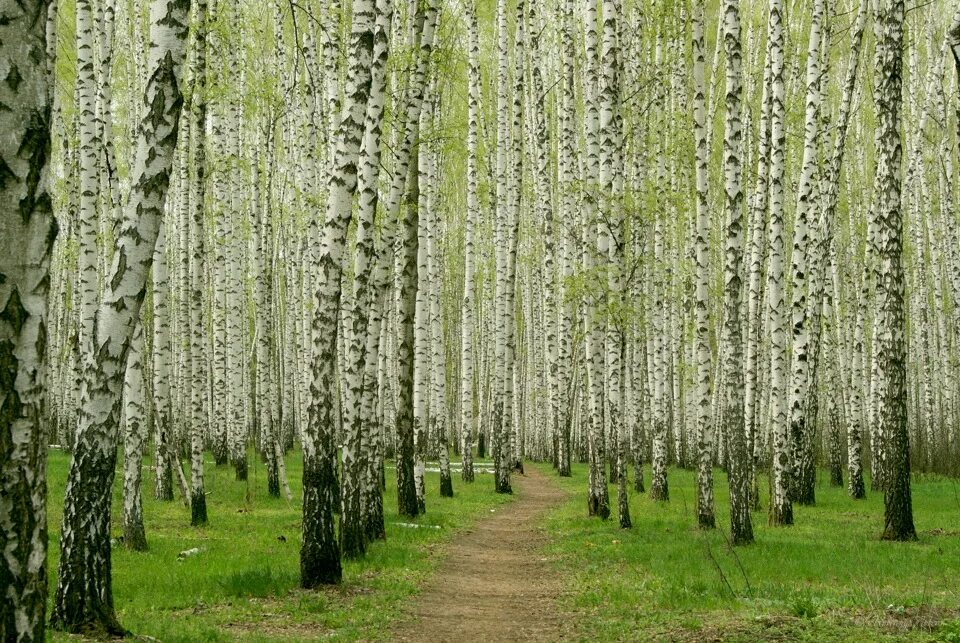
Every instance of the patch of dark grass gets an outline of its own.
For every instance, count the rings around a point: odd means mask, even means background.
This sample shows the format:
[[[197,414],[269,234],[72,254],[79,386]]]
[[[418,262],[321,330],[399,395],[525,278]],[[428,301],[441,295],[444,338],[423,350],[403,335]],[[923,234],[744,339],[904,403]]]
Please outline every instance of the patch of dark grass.
[[[262,567],[256,569],[233,572],[218,581],[218,585],[226,596],[243,597],[255,597],[262,598],[270,596],[281,596],[297,585],[297,579],[295,575],[278,572],[268,567]]]

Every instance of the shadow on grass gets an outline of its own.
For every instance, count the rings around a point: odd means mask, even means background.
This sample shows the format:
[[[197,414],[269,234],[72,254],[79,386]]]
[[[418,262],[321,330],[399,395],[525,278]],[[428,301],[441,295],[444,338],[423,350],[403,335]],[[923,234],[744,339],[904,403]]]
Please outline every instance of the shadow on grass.
[[[292,574],[275,571],[268,567],[261,567],[255,569],[238,571],[227,575],[217,582],[224,595],[236,597],[247,597],[262,598],[274,596],[282,596],[297,586],[297,577]]]

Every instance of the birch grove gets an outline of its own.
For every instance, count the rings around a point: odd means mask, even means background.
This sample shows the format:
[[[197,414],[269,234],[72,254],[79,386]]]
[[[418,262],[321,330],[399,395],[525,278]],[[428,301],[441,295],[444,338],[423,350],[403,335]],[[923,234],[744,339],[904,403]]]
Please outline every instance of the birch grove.
[[[46,630],[122,637],[111,581],[111,551],[155,548],[149,506],[159,500],[197,535],[218,524],[213,474],[226,466],[236,490],[299,508],[299,585],[307,591],[342,582],[347,559],[363,559],[396,522],[417,524],[467,490],[511,495],[530,463],[550,463],[559,477],[579,477],[583,514],[638,532],[643,513],[682,506],[699,529],[728,532],[732,546],[763,540],[761,529],[804,524],[828,483],[855,501],[884,496],[883,539],[916,540],[911,488],[916,473],[960,476],[960,212],[957,191],[960,144],[960,12],[943,0],[907,6],[902,0],[733,0],[654,3],[643,0],[379,0],[276,2],[244,0],[62,0],[2,4],[0,26],[0,585],[5,600],[0,639],[42,640]],[[70,453],[64,498],[54,599],[47,615],[47,447]],[[676,492],[684,469],[697,484],[694,501]]]

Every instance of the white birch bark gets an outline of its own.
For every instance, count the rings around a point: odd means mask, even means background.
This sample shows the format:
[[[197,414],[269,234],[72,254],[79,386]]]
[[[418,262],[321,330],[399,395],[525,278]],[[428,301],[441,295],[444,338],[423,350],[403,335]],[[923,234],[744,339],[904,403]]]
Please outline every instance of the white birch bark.
[[[415,305],[417,284],[418,214],[417,148],[419,136],[419,125],[437,17],[437,4],[431,0],[420,5],[414,20],[412,43],[417,52],[417,62],[408,87],[404,112],[406,117],[387,202],[384,209],[387,223],[378,267],[378,288],[385,289],[389,279],[388,254],[394,243],[394,225],[398,218],[405,188],[407,195],[402,221],[398,224],[403,234],[396,236],[399,247],[396,257],[397,301],[398,305],[397,326],[397,394],[395,419],[397,440],[397,476],[398,510],[401,515],[413,517],[419,513],[417,502],[414,472],[413,368]]]
[[[460,405],[461,455],[462,461],[461,476],[464,482],[474,482],[473,459],[473,438],[475,431],[474,407],[475,401],[474,358],[475,306],[475,229],[480,216],[478,164],[478,145],[481,87],[479,38],[476,11],[476,1],[467,8],[468,34],[468,65],[467,166],[467,187],[466,214],[464,228],[464,290],[462,304],[461,331],[461,398]]]
[[[128,353],[123,391],[124,403],[124,424],[123,497],[123,543],[126,548],[138,551],[146,550],[147,544],[144,527],[141,488],[143,451],[147,436],[147,421],[145,409],[143,361],[144,335],[142,324],[137,322]]]
[[[586,7],[584,46],[585,50],[584,91],[585,100],[584,131],[585,146],[583,207],[583,270],[588,275],[596,268],[594,254],[601,243],[597,220],[598,208],[597,204],[600,157],[599,127],[600,123],[598,99],[599,89],[597,15],[596,5],[590,4]],[[604,442],[604,367],[603,330],[595,303],[591,302],[584,305],[585,344],[587,371],[589,409],[588,456],[590,470],[588,482],[588,513],[606,519],[610,512],[606,476]]]
[[[335,435],[338,422],[334,414],[337,394],[335,378],[342,267],[347,228],[352,216],[353,198],[357,183],[357,165],[370,89],[374,36],[375,8],[373,0],[356,0],[353,7],[345,99],[328,182],[328,198],[319,258],[319,273],[314,295],[314,317],[312,327],[312,381],[307,426],[303,436],[304,473],[303,478],[304,499],[303,538],[301,549],[301,586],[308,589],[327,584],[337,583],[341,580],[340,548],[335,536],[334,505],[337,486]],[[318,237],[320,224],[314,216],[310,226]]]
[[[97,310],[94,353],[84,374],[80,425],[66,490],[61,541],[60,573],[51,627],[70,631],[101,632],[107,635],[124,633],[114,614],[110,580],[110,496],[115,466],[119,403],[126,355],[142,301],[168,188],[181,105],[180,86],[188,22],[189,3],[152,2],[150,18],[151,32],[148,65],[150,76],[145,89],[143,118],[138,131],[137,150],[132,172],[131,193],[123,212],[103,300]],[[101,493],[89,494],[90,489],[99,489]]]
[[[360,197],[356,220],[356,244],[353,268],[351,330],[347,337],[348,345],[346,383],[347,403],[344,408],[343,485],[340,542],[344,556],[353,556],[364,552],[364,480],[368,470],[366,459],[370,454],[367,443],[373,435],[363,435],[363,409],[367,372],[368,348],[372,339],[367,333],[375,333],[379,342],[379,324],[369,324],[368,309],[376,307],[379,297],[371,296],[369,285],[374,255],[373,227],[378,201],[378,181],[380,162],[381,123],[384,109],[386,64],[389,53],[389,36],[393,9],[391,0],[378,0],[374,37],[370,94],[366,107],[358,189]]]
[[[696,416],[698,477],[697,496],[697,514],[699,527],[704,529],[715,528],[713,484],[713,432],[710,420],[710,386],[711,352],[709,337],[709,252],[708,241],[710,233],[709,198],[709,143],[706,137],[705,84],[704,0],[699,0],[694,4],[692,31],[693,59],[693,117],[696,163],[696,215],[694,246],[695,266],[695,341],[696,375],[694,393]]]
[[[173,451],[171,381],[172,374],[171,363],[172,346],[171,329],[171,303],[170,274],[168,268],[166,253],[166,231],[161,227],[158,237],[153,263],[152,275],[153,279],[153,385],[152,389],[155,432],[155,454],[154,458],[155,484],[155,497],[160,500],[173,500],[172,469],[174,458]]]
[[[0,612],[0,639],[11,641],[45,641],[47,578],[46,458],[48,435],[42,424],[43,384],[43,339],[47,334],[48,277],[57,227],[48,190],[48,164],[50,145],[49,111],[53,80],[48,73],[47,38],[46,2],[32,1],[5,4],[5,20],[0,21],[0,78],[18,78],[19,82],[0,82],[0,152],[0,264],[0,402],[0,541],[0,593],[3,597],[3,608]]]
[[[877,427],[886,463],[884,468],[885,522],[882,538],[888,540],[915,540],[917,536],[913,521],[910,481],[910,461],[907,423],[906,356],[906,323],[904,307],[903,222],[901,207],[902,178],[901,173],[902,139],[900,129],[900,111],[902,103],[902,60],[905,9],[903,0],[879,0],[874,6],[875,66],[877,71],[874,90],[877,119],[875,138],[877,161],[874,183],[875,206],[870,211],[875,231],[870,246],[873,261],[874,313],[873,353],[876,365],[876,382],[871,384],[875,398]]]
[[[809,382],[810,324],[808,312],[808,267],[810,218],[816,213],[815,206],[819,201],[817,179],[818,158],[820,143],[819,117],[821,101],[821,31],[826,9],[826,0],[813,0],[807,56],[804,148],[797,196],[791,257],[792,297],[792,349],[790,395],[790,430],[793,472],[791,485],[793,501],[808,505],[815,503],[815,470],[813,456],[812,426],[806,427],[805,406]]]
[[[773,479],[771,521],[773,525],[793,525],[792,504],[789,493],[791,473],[787,408],[786,319],[784,288],[784,175],[785,153],[784,27],[783,0],[770,0],[768,36],[771,71],[771,130],[769,216],[769,260],[767,293],[768,309],[768,331],[770,339],[770,421],[773,446]]]
[[[741,318],[743,243],[743,194],[741,184],[742,164],[739,150],[742,134],[741,109],[742,90],[739,0],[724,0],[722,7],[724,26],[724,43],[726,62],[726,111],[724,133],[724,178],[726,229],[723,308],[724,316],[721,339],[724,380],[723,384],[722,421],[729,452],[727,463],[730,494],[731,540],[735,545],[752,543],[753,537],[750,510],[750,456],[746,449],[746,436],[744,432],[743,349]]]

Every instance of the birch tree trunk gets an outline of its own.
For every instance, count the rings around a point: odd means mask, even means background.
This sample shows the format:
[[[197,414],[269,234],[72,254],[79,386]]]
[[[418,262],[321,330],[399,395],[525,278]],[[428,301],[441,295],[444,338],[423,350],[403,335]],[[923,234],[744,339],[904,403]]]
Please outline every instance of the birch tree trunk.
[[[598,21],[596,4],[588,4],[586,8],[584,46],[586,58],[584,80],[585,91],[584,122],[586,153],[583,171],[585,175],[583,199],[583,270],[589,275],[595,268],[594,254],[599,248],[597,200],[599,187],[600,155],[599,127],[600,121],[598,99],[599,87],[597,51],[598,45],[597,25]],[[585,345],[589,396],[589,423],[587,436],[589,468],[588,491],[588,514],[607,519],[610,512],[606,477],[604,440],[604,367],[603,334],[596,305],[592,301],[584,304]]]
[[[768,34],[771,75],[771,128],[769,218],[769,261],[767,295],[768,307],[768,331],[770,339],[770,418],[773,447],[773,459],[772,504],[770,510],[770,520],[773,525],[793,525],[792,501],[790,497],[791,459],[786,399],[787,374],[786,315],[784,289],[784,173],[786,142],[785,125],[784,50],[785,42],[783,0],[770,0]]]
[[[340,535],[340,543],[344,556],[350,557],[362,554],[365,548],[365,534],[363,498],[365,477],[368,470],[366,459],[371,456],[367,442],[374,436],[370,433],[363,435],[363,407],[367,383],[367,349],[372,338],[367,335],[376,333],[379,342],[379,324],[369,324],[368,310],[378,306],[378,296],[371,297],[368,288],[374,252],[373,226],[377,207],[381,127],[385,97],[385,78],[392,13],[392,0],[378,0],[371,74],[371,87],[365,115],[363,146],[360,154],[359,201],[356,225],[356,246],[353,269],[351,331],[348,338],[348,364],[346,391],[348,400],[344,410],[343,484]]]
[[[414,377],[413,388],[414,436],[414,480],[419,514],[425,512],[425,475],[428,427],[428,407],[430,387],[430,365],[429,288],[427,230],[430,221],[426,193],[430,190],[427,160],[429,153],[422,137],[417,156],[417,200],[416,207],[418,214],[417,253],[417,286],[414,315]],[[429,101],[421,118],[420,131],[422,136],[429,123]]]
[[[510,220],[510,196],[508,192],[509,115],[508,90],[508,47],[507,6],[505,0],[498,0],[497,7],[498,68],[497,85],[496,205],[495,238],[494,244],[496,256],[496,284],[494,304],[496,372],[493,395],[492,430],[495,488],[500,493],[510,493],[509,462],[504,461],[505,443],[509,444],[509,437],[505,435],[507,428],[507,406],[506,401],[508,386],[512,389],[512,374],[508,369],[506,354],[507,312],[505,303],[508,285],[507,266]]]
[[[441,314],[441,293],[443,282],[441,263],[442,255],[438,241],[441,231],[439,219],[436,209],[435,193],[438,183],[436,173],[435,152],[431,149],[420,158],[426,159],[425,168],[428,179],[428,187],[425,200],[427,257],[427,279],[429,306],[430,344],[431,373],[428,434],[432,435],[437,445],[440,469],[440,496],[445,497],[454,497],[449,459],[449,448],[447,439],[446,376],[443,325]]]
[[[622,18],[620,0],[604,0],[602,4],[602,34],[601,47],[602,79],[599,99],[600,133],[600,183],[603,193],[607,243],[607,294],[608,300],[606,350],[607,398],[610,440],[616,454],[616,476],[618,487],[618,504],[619,526],[624,529],[631,527],[627,487],[627,469],[625,411],[624,403],[626,383],[626,333],[622,316],[623,262],[623,248],[626,242],[625,219],[621,202],[623,187],[623,150],[620,84],[621,69],[619,31]]]
[[[336,379],[336,362],[342,267],[347,228],[352,216],[353,198],[357,183],[357,166],[371,84],[375,10],[374,0],[358,0],[354,2],[349,50],[349,67],[344,102],[328,186],[328,197],[319,262],[318,282],[315,287],[312,335],[312,379],[307,428],[303,436],[303,538],[301,548],[301,587],[308,589],[341,582],[340,545],[335,535],[334,507],[338,484],[337,478],[335,434],[338,423],[335,413],[337,392]],[[311,222],[311,228],[320,227],[316,217]]]
[[[722,7],[724,26],[724,44],[726,59],[726,113],[724,137],[724,160],[726,227],[723,310],[724,316],[721,343],[723,349],[724,372],[723,423],[729,448],[728,468],[731,520],[731,539],[734,545],[752,543],[753,537],[750,510],[750,463],[744,430],[743,369],[742,361],[743,351],[741,317],[743,244],[743,195],[741,187],[741,169],[740,146],[742,134],[741,111],[741,56],[739,0],[724,0]]]
[[[711,352],[709,337],[709,242],[710,228],[708,179],[709,143],[706,138],[705,85],[704,0],[697,0],[694,6],[692,30],[693,48],[693,118],[696,160],[696,219],[694,245],[695,267],[695,321],[696,379],[694,391],[696,413],[698,477],[697,496],[697,515],[699,528],[706,529],[715,528],[713,481],[713,431],[710,419],[710,386]]]
[[[559,432],[557,449],[558,472],[561,477],[571,476],[571,433],[573,417],[575,383],[573,362],[575,353],[573,333],[574,308],[569,295],[569,282],[573,275],[575,248],[574,234],[570,229],[575,221],[574,164],[576,137],[574,126],[574,65],[575,59],[574,20],[574,0],[566,0],[562,15],[563,30],[562,37],[563,77],[560,81],[561,95],[559,107],[560,132],[558,146],[558,174],[560,193],[559,201],[562,243],[562,277],[561,288],[563,305],[560,316],[559,343],[558,353],[560,369],[558,383],[560,397],[558,415]]]
[[[803,158],[799,180],[793,239],[793,250],[791,254],[793,350],[790,395],[790,430],[793,467],[792,500],[807,505],[815,504],[815,483],[816,475],[811,432],[815,427],[806,425],[806,407],[809,371],[810,335],[807,295],[808,289],[809,220],[819,200],[817,181],[817,173],[820,136],[819,127],[821,68],[821,27],[825,14],[825,0],[813,0],[806,69],[807,92],[806,97]]]
[[[187,157],[194,166],[194,173],[188,176],[187,186],[191,228],[191,297],[190,320],[191,342],[190,358],[191,388],[191,414],[189,428],[190,452],[190,491],[191,525],[199,526],[207,524],[206,494],[204,486],[204,441],[211,418],[206,412],[208,370],[206,360],[209,351],[205,349],[209,336],[206,331],[203,317],[206,287],[206,256],[207,238],[205,220],[207,91],[206,46],[208,0],[197,0],[194,6],[194,26],[193,55],[190,72],[192,76],[189,117],[190,121],[189,153]],[[216,313],[212,324],[216,330]]]
[[[126,548],[138,551],[147,550],[147,544],[143,520],[141,488],[143,451],[147,436],[147,424],[144,404],[143,357],[144,341],[142,324],[137,322],[128,353],[123,393],[125,418],[123,477],[123,543]]]
[[[161,227],[154,255],[152,275],[153,279],[153,385],[152,389],[155,430],[155,499],[168,501],[173,499],[172,467],[175,460],[173,451],[172,402],[170,393],[171,367],[171,313],[169,273],[166,257],[165,231]]]
[[[135,162],[132,170],[131,193],[123,213],[103,300],[98,307],[96,318],[97,334],[81,391],[81,414],[76,446],[71,463],[64,504],[59,577],[51,625],[55,629],[105,636],[124,634],[114,612],[110,576],[110,499],[115,467],[119,402],[129,344],[145,289],[167,193],[182,102],[180,88],[190,4],[187,0],[178,3],[152,2],[150,17],[151,32],[148,59],[149,76],[145,89],[143,117],[138,130]]]
[[[460,404],[462,476],[464,482],[474,482],[473,457],[473,437],[475,429],[474,406],[475,395],[474,382],[474,353],[475,253],[474,230],[480,215],[478,188],[479,184],[478,169],[478,142],[481,92],[480,51],[476,9],[476,0],[467,8],[468,34],[468,66],[467,165],[467,208],[464,229],[464,290],[462,304],[461,333],[461,400]]]
[[[871,246],[874,276],[875,302],[873,350],[877,368],[874,389],[877,427],[886,461],[884,477],[885,525],[882,538],[886,540],[917,540],[913,521],[910,482],[910,465],[907,420],[906,363],[906,324],[904,308],[903,235],[903,220],[901,208],[901,169],[902,143],[900,129],[900,111],[902,103],[902,58],[905,10],[903,0],[878,0],[874,6],[875,62],[876,74],[874,91],[877,119],[876,139],[877,161],[874,183],[875,205],[870,214],[875,231]]]
[[[419,198],[418,165],[419,126],[430,56],[432,49],[437,16],[437,7],[434,0],[429,0],[419,5],[414,21],[413,45],[418,55],[416,67],[410,81],[405,109],[406,117],[402,143],[396,163],[388,202],[385,209],[389,231],[399,213],[405,186],[407,190],[401,227],[402,233],[397,240],[400,245],[397,255],[398,272],[397,359],[397,408],[396,412],[398,513],[403,516],[415,517],[419,513],[414,472],[414,420],[413,411],[415,307],[418,275],[417,267],[419,216],[417,206]],[[392,239],[386,238],[384,252],[391,247]],[[386,276],[380,282],[385,286]]]
[[[0,152],[0,271],[0,552],[0,593],[4,598],[0,618],[0,639],[7,641],[45,641],[47,581],[46,459],[49,429],[42,424],[43,339],[47,334],[47,301],[50,264],[58,228],[48,190],[47,164],[50,157],[50,106],[53,83],[48,70],[48,39],[56,36],[47,33],[47,1],[28,1],[5,5],[4,20],[0,22],[0,76],[19,79],[19,83],[0,82]]]

